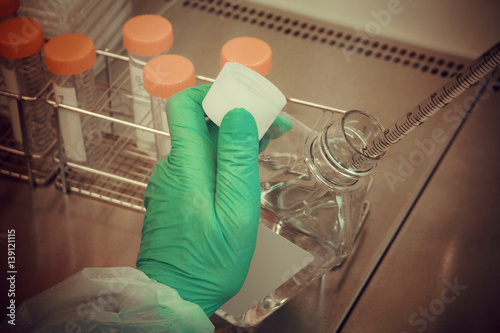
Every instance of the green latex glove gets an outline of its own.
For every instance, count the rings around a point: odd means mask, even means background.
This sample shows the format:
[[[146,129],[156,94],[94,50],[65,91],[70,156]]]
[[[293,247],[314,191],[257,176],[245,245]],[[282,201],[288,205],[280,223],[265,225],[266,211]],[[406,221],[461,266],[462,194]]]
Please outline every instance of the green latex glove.
[[[239,291],[246,277],[255,247],[260,209],[260,189],[258,163],[259,144],[256,125],[252,115],[243,109],[234,109],[225,116],[219,129],[213,122],[206,122],[201,103],[210,86],[201,86],[185,90],[171,97],[167,105],[167,116],[170,129],[172,146],[170,154],[159,161],[154,169],[147,188],[144,201],[146,209],[142,234],[141,248],[137,261],[137,268],[152,278],[175,289],[183,299],[198,304],[208,316],[212,315],[216,310]]]

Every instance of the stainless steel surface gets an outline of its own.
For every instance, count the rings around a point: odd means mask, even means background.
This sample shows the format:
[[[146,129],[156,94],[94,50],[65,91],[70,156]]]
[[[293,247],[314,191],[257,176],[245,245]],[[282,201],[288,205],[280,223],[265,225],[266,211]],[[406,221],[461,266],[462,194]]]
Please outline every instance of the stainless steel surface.
[[[245,0],[246,5],[250,2],[267,5],[321,20],[352,28],[360,34],[371,35],[380,35],[409,44],[417,45],[449,54],[453,54],[473,59],[497,42],[500,29],[500,22],[497,15],[500,10],[500,2],[493,0],[478,0],[474,1],[464,0],[445,1],[419,0],[421,1],[403,0],[394,1],[382,0],[359,1],[343,0],[328,1],[322,0]]]
[[[53,186],[32,188],[26,183],[4,177],[0,177],[0,188],[1,212],[0,219],[1,227],[0,232],[2,268],[6,267],[7,257],[6,237],[8,229],[15,229],[16,239],[16,305],[70,276],[85,267],[134,266],[140,243],[142,223],[142,213],[73,194],[64,194]],[[6,285],[2,281],[2,316],[6,308],[3,306],[7,296]]]
[[[369,198],[371,209],[352,254],[341,267],[328,273],[262,323],[255,331],[262,332],[331,332],[336,330],[372,332],[401,331],[413,332],[422,327],[409,322],[411,314],[440,297],[447,280],[452,283],[455,277],[468,288],[431,321],[425,331],[457,331],[463,328],[482,328],[492,331],[494,323],[493,302],[500,294],[495,282],[500,272],[494,265],[500,258],[495,242],[499,229],[495,224],[499,216],[495,203],[498,196],[499,179],[496,175],[499,118],[496,111],[500,101],[499,92],[490,92],[470,117],[448,153],[446,147],[478,89],[476,85],[438,115],[413,132],[390,151],[374,172],[374,181]],[[471,61],[376,36],[368,41],[353,39],[354,32],[342,27],[276,9],[237,1],[179,1],[164,14],[173,23],[175,40],[172,52],[184,55],[191,59],[199,76],[215,77],[219,70],[219,50],[229,38],[245,35],[255,36],[268,42],[273,50],[273,69],[268,76],[287,96],[341,109],[358,109],[373,113],[387,126],[448,80],[451,74]],[[134,265],[140,239],[141,214],[136,212],[72,194],[66,195],[52,188],[30,190],[26,185],[2,179],[1,233],[15,225],[24,239],[19,246],[22,250],[23,272],[33,272],[42,282],[34,286],[28,277],[23,278],[24,296],[29,297],[86,266],[107,265]],[[320,112],[290,103],[286,110],[311,127]],[[217,332],[231,331],[228,324],[214,316]],[[488,293],[490,300],[481,301]],[[429,179],[438,164],[437,172]]]
[[[498,199],[500,195],[500,177],[498,173],[500,157],[497,153],[500,141],[498,106],[500,102],[500,82],[497,77],[496,93],[490,93],[472,114],[441,163],[412,211],[376,273],[355,307],[342,332],[497,332],[500,327],[497,312],[499,304],[500,288],[498,281],[500,270],[498,266],[500,255],[498,240],[500,233]]]

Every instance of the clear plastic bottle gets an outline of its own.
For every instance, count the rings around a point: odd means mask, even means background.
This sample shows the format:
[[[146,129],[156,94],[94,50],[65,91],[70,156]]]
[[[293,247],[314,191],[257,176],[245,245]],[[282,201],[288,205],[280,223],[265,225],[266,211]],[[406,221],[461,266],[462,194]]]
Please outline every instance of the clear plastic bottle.
[[[126,22],[123,28],[123,44],[129,55],[129,66],[133,100],[134,123],[152,127],[152,120],[150,100],[150,95],[144,90],[143,75],[143,69],[146,63],[153,58],[167,52],[171,47],[173,43],[173,33],[171,24],[168,20],[160,15],[140,15],[132,18]],[[155,134],[145,131],[136,129],[136,143],[139,148],[149,151],[155,151]]]
[[[0,62],[5,84],[6,90],[13,93],[31,97],[35,97],[41,93],[47,82],[43,70],[43,65],[41,52],[44,42],[43,32],[39,23],[31,18],[17,17],[0,22]],[[55,139],[54,131],[50,123],[51,110],[49,105],[41,97],[33,101],[26,101],[22,102],[26,127],[26,133],[30,154],[37,155],[44,155]],[[17,101],[9,97],[8,104],[13,131],[13,137],[21,148],[23,142]]]
[[[325,126],[319,133],[310,129],[291,117],[292,129],[280,138],[272,141],[259,158],[259,165],[261,176],[261,216],[259,222],[314,256],[314,260],[308,264],[242,316],[236,317],[227,313],[221,313],[229,321],[238,326],[252,326],[256,325],[280,307],[288,300],[301,291],[314,280],[344,261],[352,249],[359,227],[364,204],[364,199],[371,183],[370,172],[375,166],[378,160],[363,156],[363,148],[369,141],[382,132],[383,128],[376,119],[361,111],[350,111],[341,118]]]
[[[166,114],[166,106],[168,99],[174,94],[187,88],[195,86],[195,74],[194,67],[190,60],[180,55],[169,54],[156,57],[149,61],[144,68],[144,88],[151,96],[151,104],[154,128],[168,133],[169,129]],[[156,144],[157,158],[159,159],[169,153],[171,148],[171,142],[170,137],[156,135]]]
[[[69,33],[52,38],[45,46],[44,51],[46,67],[51,73],[54,90],[57,102],[92,111],[96,102],[96,92],[93,66],[96,60],[96,56],[93,41],[84,34]],[[68,161],[79,163],[89,166],[95,166],[102,155],[102,132],[98,118],[84,115],[61,108],[59,113],[62,139],[65,155]]]

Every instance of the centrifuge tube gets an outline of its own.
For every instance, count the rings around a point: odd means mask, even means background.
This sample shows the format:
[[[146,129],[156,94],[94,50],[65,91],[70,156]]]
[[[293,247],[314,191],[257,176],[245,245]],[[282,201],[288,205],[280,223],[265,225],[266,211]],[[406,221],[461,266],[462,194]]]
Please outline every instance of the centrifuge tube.
[[[0,0],[0,22],[12,18],[17,17],[17,11],[20,5],[20,0]],[[8,110],[8,100],[6,96],[0,95],[0,108],[3,109]],[[4,80],[2,71],[0,71],[0,89],[5,90]]]
[[[96,95],[93,66],[96,60],[96,55],[93,41],[85,35],[73,33],[69,33],[52,38],[45,46],[44,51],[46,67],[51,73],[55,96],[57,102],[89,111],[95,111]],[[94,167],[102,155],[102,132],[98,118],[60,108],[59,121],[65,156],[67,161],[80,163]]]
[[[174,94],[187,88],[195,86],[195,74],[194,67],[190,60],[182,56],[170,54],[156,57],[149,61],[144,68],[144,88],[151,96],[151,104],[154,128],[168,133],[169,129],[166,114],[166,106],[168,99]],[[169,136],[156,135],[156,141],[157,157],[159,159],[168,154],[171,148],[171,141]]]
[[[148,61],[155,57],[166,53],[171,47],[173,43],[173,33],[171,24],[168,20],[161,16],[155,15],[141,15],[132,18],[126,22],[123,28],[123,44],[129,55],[129,63],[130,77],[132,89],[133,101],[134,122],[139,125],[148,126],[152,125],[152,117],[151,112],[150,97],[144,88],[143,77],[143,68]],[[136,129],[136,143],[139,148],[149,151],[155,151],[155,136],[153,133]]]
[[[29,97],[36,97],[42,91],[46,84],[46,80],[43,71],[43,65],[41,52],[44,42],[43,32],[39,23],[33,19],[22,17],[17,17],[0,22],[0,62],[6,90],[12,93]],[[31,154],[44,154],[54,141],[55,137],[50,121],[51,110],[48,104],[39,96],[35,100],[22,102],[26,127],[26,136]],[[21,130],[21,121],[18,108],[17,99],[9,98],[8,103],[14,138],[18,145],[23,145],[23,134]]]

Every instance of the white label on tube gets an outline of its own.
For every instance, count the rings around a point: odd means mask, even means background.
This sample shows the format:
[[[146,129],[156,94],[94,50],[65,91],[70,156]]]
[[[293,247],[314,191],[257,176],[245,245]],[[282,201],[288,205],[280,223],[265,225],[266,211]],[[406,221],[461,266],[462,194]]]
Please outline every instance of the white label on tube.
[[[221,308],[224,311],[237,317],[241,316],[249,310],[256,304],[303,268],[314,260],[314,256],[263,225],[259,224],[256,247],[246,279],[239,293],[224,304]]]
[[[8,100],[8,104],[12,126],[14,138],[17,142],[22,143],[22,135],[19,114],[16,99],[9,97]],[[20,94],[15,71],[2,67],[2,70],[4,77],[6,88],[6,90],[12,93]]]
[[[143,83],[143,72],[142,68],[131,65],[129,67],[130,73],[130,77],[133,95],[134,122],[140,125],[149,126],[152,122],[150,99],[149,94],[145,91]],[[136,130],[136,143],[139,148],[150,150],[154,150],[155,138],[153,133],[137,129]]]
[[[60,118],[61,133],[62,137],[65,154],[68,159],[69,160],[77,162],[83,162],[87,161],[84,142],[81,125],[80,117],[79,113],[74,112],[60,108],[59,118]],[[54,89],[57,101],[57,102],[76,107],[78,106],[75,88],[69,87],[63,87],[54,85]]]
[[[142,68],[131,65],[129,66],[130,72],[130,76],[131,80],[132,90],[135,93],[143,94],[147,94],[144,88],[143,81],[143,72]]]

